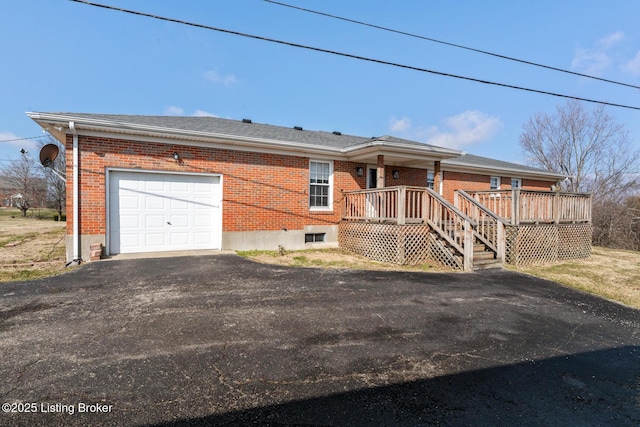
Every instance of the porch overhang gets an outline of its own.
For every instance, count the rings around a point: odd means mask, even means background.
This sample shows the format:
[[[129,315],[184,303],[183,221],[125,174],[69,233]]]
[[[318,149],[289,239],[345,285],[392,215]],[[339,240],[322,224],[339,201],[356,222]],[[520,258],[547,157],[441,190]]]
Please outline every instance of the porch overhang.
[[[555,172],[540,170],[529,170],[518,168],[512,168],[503,166],[497,167],[493,167],[475,164],[471,165],[461,162],[456,161],[456,159],[447,159],[441,163],[441,168],[445,171],[475,174],[481,173],[486,175],[505,176],[513,175],[513,177],[534,179],[554,181],[561,181],[570,176]]]
[[[368,143],[344,149],[344,153],[350,161],[356,162],[376,164],[379,155],[384,156],[384,164],[390,166],[397,166],[417,168],[427,168],[432,169],[435,162],[458,157],[464,154],[464,152],[445,148],[436,147],[425,144],[423,146],[415,144],[390,143],[383,140],[375,139]]]

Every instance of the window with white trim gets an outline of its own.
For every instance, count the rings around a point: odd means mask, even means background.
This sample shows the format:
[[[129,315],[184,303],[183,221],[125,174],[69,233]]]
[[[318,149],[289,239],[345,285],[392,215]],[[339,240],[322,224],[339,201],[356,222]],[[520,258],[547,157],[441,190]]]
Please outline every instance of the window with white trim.
[[[431,189],[434,189],[434,178],[435,176],[434,171],[427,171],[427,187]]]
[[[522,185],[522,180],[519,178],[512,178],[511,181],[511,188],[514,189],[520,189]]]
[[[496,176],[491,176],[490,179],[490,189],[493,190],[499,190],[500,188],[500,177]]]
[[[311,210],[331,210],[331,196],[332,172],[332,162],[328,161],[316,161],[312,160],[309,164],[309,205]]]

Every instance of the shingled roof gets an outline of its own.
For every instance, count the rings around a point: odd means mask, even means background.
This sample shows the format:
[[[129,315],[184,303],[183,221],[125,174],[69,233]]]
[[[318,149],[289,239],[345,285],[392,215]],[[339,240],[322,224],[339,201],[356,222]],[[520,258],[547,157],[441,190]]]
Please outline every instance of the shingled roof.
[[[137,125],[149,127],[230,135],[237,137],[258,138],[279,141],[294,141],[305,144],[338,148],[343,148],[360,145],[375,140],[414,145],[425,147],[442,148],[418,142],[385,135],[380,137],[366,137],[344,134],[337,132],[306,130],[298,126],[286,127],[252,122],[246,119],[237,120],[206,116],[202,117],[182,116],[161,116],[106,114],[76,113],[53,113],[58,115],[115,123],[120,123],[124,128],[133,125]]]
[[[481,169],[497,171],[506,171],[524,174],[533,174],[549,176],[557,179],[561,179],[565,177],[565,175],[551,171],[510,162],[503,161],[466,153],[458,157],[442,160],[442,164],[444,168],[451,167],[466,167],[476,169]]]
[[[305,146],[316,151],[323,150],[336,153],[344,153],[367,149],[362,147],[377,145],[385,147],[386,150],[421,153],[434,159],[442,159],[442,164],[452,168],[471,168],[489,171],[498,170],[541,175],[546,177],[561,178],[563,175],[527,166],[469,154],[460,151],[387,135],[372,137],[366,137],[326,131],[306,130],[298,126],[286,127],[252,122],[246,119],[237,120],[214,117],[130,115],[119,114],[62,113],[26,113],[44,128],[55,127],[56,123],[63,124],[73,121],[77,127],[83,126],[87,129],[97,129],[130,134],[145,132],[156,135],[164,135],[186,139],[199,137],[206,138],[228,138],[236,140],[257,141],[262,145],[287,146]]]

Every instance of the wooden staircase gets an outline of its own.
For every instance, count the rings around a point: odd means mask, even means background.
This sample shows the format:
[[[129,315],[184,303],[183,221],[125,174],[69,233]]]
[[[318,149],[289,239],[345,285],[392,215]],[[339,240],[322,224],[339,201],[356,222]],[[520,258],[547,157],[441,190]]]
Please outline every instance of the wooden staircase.
[[[444,264],[467,271],[490,268],[500,268],[505,259],[505,225],[501,218],[464,192],[460,190],[453,204],[432,189],[421,187],[397,186],[348,192],[344,193],[344,199],[342,217],[344,221],[357,221],[394,224],[400,226],[415,224],[428,225],[435,235],[435,240],[432,250],[439,254],[435,259],[444,259]],[[401,251],[405,250],[404,243],[400,243]]]
[[[474,226],[474,233],[472,264],[472,271],[488,269],[501,268],[504,266],[498,257],[496,252],[481,240],[478,236],[477,231]],[[434,229],[438,234],[446,234],[450,236],[460,237],[464,234],[464,230],[460,227],[460,223],[455,223],[450,221]],[[459,250],[452,245],[447,243],[447,240],[441,239],[443,244],[447,245],[451,251],[460,252]],[[464,256],[464,254],[459,255]]]
[[[489,249],[485,244],[480,242],[477,239],[473,246],[473,270],[479,270],[497,268],[502,268],[502,262],[496,258],[496,253]]]

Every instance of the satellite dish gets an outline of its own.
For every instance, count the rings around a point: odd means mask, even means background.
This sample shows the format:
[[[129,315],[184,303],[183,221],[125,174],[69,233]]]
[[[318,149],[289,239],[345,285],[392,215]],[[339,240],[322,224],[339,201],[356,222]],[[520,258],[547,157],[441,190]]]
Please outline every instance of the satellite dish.
[[[39,155],[41,164],[45,167],[50,167],[53,163],[59,153],[59,147],[55,144],[48,144],[43,146],[41,150]]]

